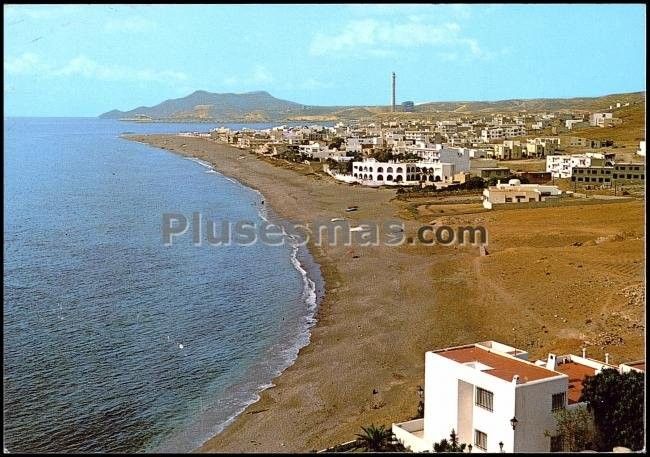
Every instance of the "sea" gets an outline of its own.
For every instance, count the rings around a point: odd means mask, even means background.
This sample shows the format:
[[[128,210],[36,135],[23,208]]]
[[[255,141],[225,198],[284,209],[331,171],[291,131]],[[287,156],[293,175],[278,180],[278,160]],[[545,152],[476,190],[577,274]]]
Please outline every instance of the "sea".
[[[190,221],[195,211],[212,220],[247,221],[257,224],[271,217],[261,194],[217,172],[208,164],[121,138],[122,133],[171,133],[210,130],[211,124],[134,123],[92,118],[4,118],[4,448],[10,452],[189,452],[223,429],[294,361],[300,348],[307,344],[323,288],[319,268],[307,251],[288,242],[276,247],[258,243],[245,246],[193,244],[191,229],[166,246],[162,237],[163,213],[183,214]],[[233,128],[267,128],[270,124],[229,125]]]

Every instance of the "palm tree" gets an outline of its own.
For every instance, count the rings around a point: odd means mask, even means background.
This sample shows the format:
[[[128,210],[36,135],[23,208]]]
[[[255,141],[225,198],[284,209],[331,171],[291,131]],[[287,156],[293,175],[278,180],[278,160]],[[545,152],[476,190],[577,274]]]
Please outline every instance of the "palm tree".
[[[392,445],[393,435],[391,430],[386,429],[384,425],[377,427],[373,424],[368,427],[362,427],[363,433],[361,434],[357,434],[357,441],[364,450],[372,452],[380,452],[385,450]]]
[[[454,453],[464,452],[466,445],[466,443],[460,444],[456,433],[453,428],[450,434],[450,440],[443,439],[438,443],[434,443],[434,451],[437,453],[453,452]]]

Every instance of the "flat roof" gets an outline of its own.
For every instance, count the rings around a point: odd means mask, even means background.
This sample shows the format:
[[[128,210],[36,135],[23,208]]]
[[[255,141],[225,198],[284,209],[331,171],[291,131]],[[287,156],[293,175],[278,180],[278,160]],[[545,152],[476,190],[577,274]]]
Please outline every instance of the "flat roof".
[[[474,362],[478,362],[491,368],[480,371],[510,382],[516,374],[519,376],[519,383],[523,383],[560,376],[555,372],[520,359],[510,357],[476,346],[464,346],[462,347],[446,349],[433,352],[439,355],[455,361],[462,364]]]
[[[626,362],[623,364],[640,370],[645,371],[645,360],[638,360],[640,361]]]
[[[595,368],[573,362],[565,362],[556,364],[556,371],[565,374],[569,376],[569,384],[567,394],[569,404],[578,403],[582,392],[584,377],[593,376],[597,373]]]

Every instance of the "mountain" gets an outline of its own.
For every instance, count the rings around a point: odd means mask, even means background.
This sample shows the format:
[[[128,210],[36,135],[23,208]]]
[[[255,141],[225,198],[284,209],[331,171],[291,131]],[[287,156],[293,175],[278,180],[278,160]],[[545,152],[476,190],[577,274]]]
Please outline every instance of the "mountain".
[[[239,94],[229,93],[221,94],[198,90],[185,97],[165,101],[157,105],[150,107],[143,106],[127,111],[112,110],[99,116],[100,118],[115,119],[170,120],[245,121],[262,121],[286,119],[291,116],[298,116],[302,114],[327,114],[338,108],[316,107],[310,107],[294,102],[276,98],[264,91],[258,91]]]
[[[629,103],[633,105],[637,104],[645,106],[645,92],[606,95],[599,97],[586,97],[563,99],[516,99],[496,101],[478,101],[432,102],[415,105],[415,113],[390,113],[390,106],[309,106],[276,98],[264,91],[258,91],[239,94],[229,93],[219,94],[200,90],[182,98],[167,100],[150,108],[142,106],[128,111],[113,110],[100,115],[100,118],[157,121],[263,122],[292,120],[299,121],[328,121],[376,118],[380,116],[408,115],[419,114],[424,116],[435,113],[462,114],[524,111],[531,112],[569,110],[606,110],[612,105]]]
[[[485,113],[515,111],[526,111],[530,112],[543,111],[580,110],[607,110],[611,104],[616,107],[616,103],[645,103],[645,92],[633,92],[635,93],[614,94],[596,97],[559,98],[555,99],[544,98],[536,99],[515,99],[495,101],[468,101],[446,102],[433,102],[418,104],[415,108],[415,112],[425,112],[436,111],[466,113]]]

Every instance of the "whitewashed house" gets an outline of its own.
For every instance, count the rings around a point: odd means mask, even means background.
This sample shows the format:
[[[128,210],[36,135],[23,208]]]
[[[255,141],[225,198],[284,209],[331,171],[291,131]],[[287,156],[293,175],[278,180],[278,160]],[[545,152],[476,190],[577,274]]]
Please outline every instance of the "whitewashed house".
[[[605,155],[598,153],[586,153],[584,154],[578,154],[568,155],[564,154],[550,155],[546,156],[546,171],[551,173],[554,178],[570,178],[572,175],[572,169],[578,167],[585,167],[605,165]]]
[[[591,126],[603,126],[605,123],[607,119],[612,119],[613,115],[612,113],[603,112],[601,113],[591,113],[589,122]]]
[[[449,147],[436,145],[436,148],[413,150],[424,162],[445,163],[449,163],[454,165],[455,173],[469,171],[470,167],[470,162],[471,150],[466,148],[454,147]]]
[[[521,184],[520,180],[516,179],[510,179],[507,184],[499,182],[494,186],[490,186],[483,191],[482,199],[484,208],[491,209],[498,204],[539,202],[547,200],[549,198],[557,197],[563,193],[557,186],[536,184]]]
[[[487,341],[478,343],[425,352],[424,418],[393,424],[392,430],[398,440],[415,452],[433,451],[433,444],[448,438],[452,428],[456,432],[460,443],[472,445],[471,452],[546,452],[558,450],[559,440],[554,435],[556,427],[554,413],[559,409],[585,407],[579,402],[584,379],[606,368],[618,369],[622,372],[632,370],[645,371],[645,362],[641,361],[615,366],[587,358],[584,349],[582,356],[549,354],[547,359],[529,363],[527,352],[495,341]]]
[[[526,128],[522,125],[514,124],[512,125],[504,125],[497,127],[492,127],[486,128],[481,130],[481,137],[482,141],[489,142],[490,140],[503,139],[522,136],[526,136]]]

